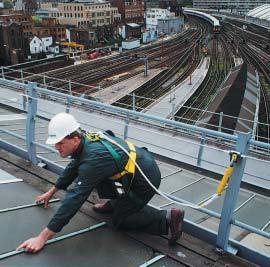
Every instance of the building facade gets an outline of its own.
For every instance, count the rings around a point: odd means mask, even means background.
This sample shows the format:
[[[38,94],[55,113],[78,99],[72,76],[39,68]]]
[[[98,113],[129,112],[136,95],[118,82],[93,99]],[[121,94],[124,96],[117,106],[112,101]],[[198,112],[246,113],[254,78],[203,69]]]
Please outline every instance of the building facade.
[[[162,31],[163,34],[168,34],[168,35],[181,32],[183,30],[184,22],[184,17],[182,16],[175,16],[175,12],[171,12],[167,9],[155,8],[150,8],[146,10],[146,31],[152,32],[151,35],[155,32],[159,35]]]
[[[58,19],[60,24],[65,25],[72,25],[78,27],[85,25],[91,25],[94,27],[113,24],[115,20],[120,19],[117,8],[111,6],[110,2],[72,2],[68,3],[47,3],[41,4],[42,9],[48,10],[50,16]]]
[[[7,23],[0,23],[0,64],[2,65],[6,65],[17,64],[23,62],[24,62],[25,57],[27,56],[29,47],[27,45],[26,40],[24,37],[23,29],[22,25],[17,23],[11,22]]]
[[[182,17],[169,17],[167,18],[158,20],[157,31],[158,35],[163,34],[171,35],[174,34],[181,32],[183,30],[184,22],[184,18]]]
[[[193,0],[193,7],[195,8],[210,9],[225,10],[225,9],[230,11],[230,12],[243,14],[256,7],[267,3],[270,3],[270,0],[242,0]]]
[[[146,9],[146,29],[149,30],[157,30],[158,22],[159,19],[164,19],[168,17],[174,17],[175,15],[168,10],[167,9],[155,8],[150,8]]]
[[[127,23],[131,23],[144,24],[144,1],[140,0],[111,0],[112,5],[117,8],[121,16],[121,20],[123,24]]]
[[[56,41],[58,42],[67,40],[66,39],[66,28],[64,25],[60,25],[60,24],[57,19],[53,18],[42,18],[42,20],[40,24],[36,25],[32,28],[32,31],[33,35],[40,36],[45,36],[45,35],[54,37],[53,38],[54,42]]]
[[[32,19],[30,15],[24,11],[5,10],[2,11],[0,15],[0,23],[9,23],[14,22],[22,25],[24,38],[29,38],[31,35],[32,37],[32,31],[33,23]]]
[[[16,1],[15,2],[14,9],[17,10],[22,10],[32,14],[37,10],[37,1],[35,0],[18,0]]]
[[[96,43],[96,35],[95,31],[94,31],[83,26],[84,27],[79,28],[79,29],[74,27],[74,28],[69,29],[70,33],[69,34],[70,38],[69,39],[70,42],[77,42],[75,43],[84,45],[84,49],[88,49]]]
[[[57,46],[53,45],[53,38],[50,36],[45,36],[40,38],[36,36],[34,36],[30,41],[30,53],[32,54],[49,53],[49,52],[57,54],[58,52],[59,54],[59,46]]]

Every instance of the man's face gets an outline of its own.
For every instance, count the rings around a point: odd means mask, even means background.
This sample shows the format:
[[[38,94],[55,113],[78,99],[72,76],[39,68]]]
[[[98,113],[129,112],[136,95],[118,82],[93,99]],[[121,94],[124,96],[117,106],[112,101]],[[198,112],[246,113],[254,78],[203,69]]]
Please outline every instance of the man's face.
[[[59,153],[62,158],[65,158],[72,154],[74,152],[75,152],[78,147],[80,143],[80,139],[78,137],[74,137],[70,139],[66,138],[63,139],[59,142],[55,144],[55,149],[58,150]]]

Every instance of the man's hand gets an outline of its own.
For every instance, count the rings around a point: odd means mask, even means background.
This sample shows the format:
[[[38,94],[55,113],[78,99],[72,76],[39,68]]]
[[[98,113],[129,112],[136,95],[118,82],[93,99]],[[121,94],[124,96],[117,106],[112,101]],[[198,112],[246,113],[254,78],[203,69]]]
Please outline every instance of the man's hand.
[[[32,253],[36,253],[41,250],[44,246],[47,240],[54,236],[55,233],[47,228],[45,228],[38,236],[31,238],[27,240],[18,246],[16,250],[18,251],[19,250],[23,249],[27,252]]]
[[[44,246],[47,240],[42,238],[39,236],[37,236],[29,239],[22,243],[16,250],[20,250],[23,249],[27,252],[34,253],[36,253],[41,250]]]
[[[53,196],[56,191],[58,191],[57,188],[53,187],[50,190],[43,194],[36,197],[36,203],[43,203],[44,201],[44,207],[47,208],[48,208],[48,205],[49,201]]]

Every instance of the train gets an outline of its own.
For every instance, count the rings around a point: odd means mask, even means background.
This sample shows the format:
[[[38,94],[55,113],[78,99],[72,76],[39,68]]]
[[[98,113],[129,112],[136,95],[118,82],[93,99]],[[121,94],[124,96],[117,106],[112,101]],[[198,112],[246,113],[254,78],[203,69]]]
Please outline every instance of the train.
[[[109,49],[103,48],[105,49],[95,49],[91,51],[88,51],[86,54],[87,59],[91,60],[95,59],[99,57],[107,56],[107,55],[111,54],[111,50]]]
[[[219,20],[212,16],[206,13],[201,12],[196,10],[184,8],[184,14],[189,15],[191,15],[199,17],[209,22],[213,27],[213,33],[216,34],[220,33],[220,24]]]

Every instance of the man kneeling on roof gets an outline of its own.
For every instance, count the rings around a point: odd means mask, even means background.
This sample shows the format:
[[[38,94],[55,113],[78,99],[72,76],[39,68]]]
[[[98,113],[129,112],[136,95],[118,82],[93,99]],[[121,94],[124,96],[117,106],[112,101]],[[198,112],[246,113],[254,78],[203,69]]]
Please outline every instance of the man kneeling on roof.
[[[150,153],[144,148],[136,147],[132,144],[117,137],[110,131],[104,133],[114,142],[110,142],[105,138],[101,138],[96,134],[86,133],[80,129],[80,125],[71,114],[63,113],[59,113],[52,118],[48,127],[48,135],[47,144],[55,145],[55,148],[63,158],[70,156],[73,160],[69,163],[62,174],[58,179],[55,185],[50,190],[36,198],[36,202],[40,203],[44,201],[45,207],[48,207],[48,202],[58,190],[66,190],[73,181],[77,182],[73,188],[67,191],[64,199],[61,205],[45,229],[37,236],[29,239],[22,243],[17,249],[25,249],[25,251],[35,253],[43,248],[47,240],[51,238],[65,226],[76,213],[87,199],[94,188],[96,188],[100,198],[111,199],[103,204],[95,204],[93,208],[95,212],[104,213],[112,213],[112,219],[113,223],[118,229],[139,230],[152,234],[159,235],[164,235],[169,234],[168,241],[170,245],[175,245],[177,240],[181,235],[184,215],[184,211],[174,208],[168,211],[164,210],[159,210],[147,205],[156,192],[149,184],[135,165],[135,160],[146,176],[157,189],[160,185],[161,179],[160,171],[155,161]],[[119,194],[114,181],[121,183],[123,188],[123,193]],[[129,154],[125,153],[120,147],[115,144],[119,144],[127,150]]]

